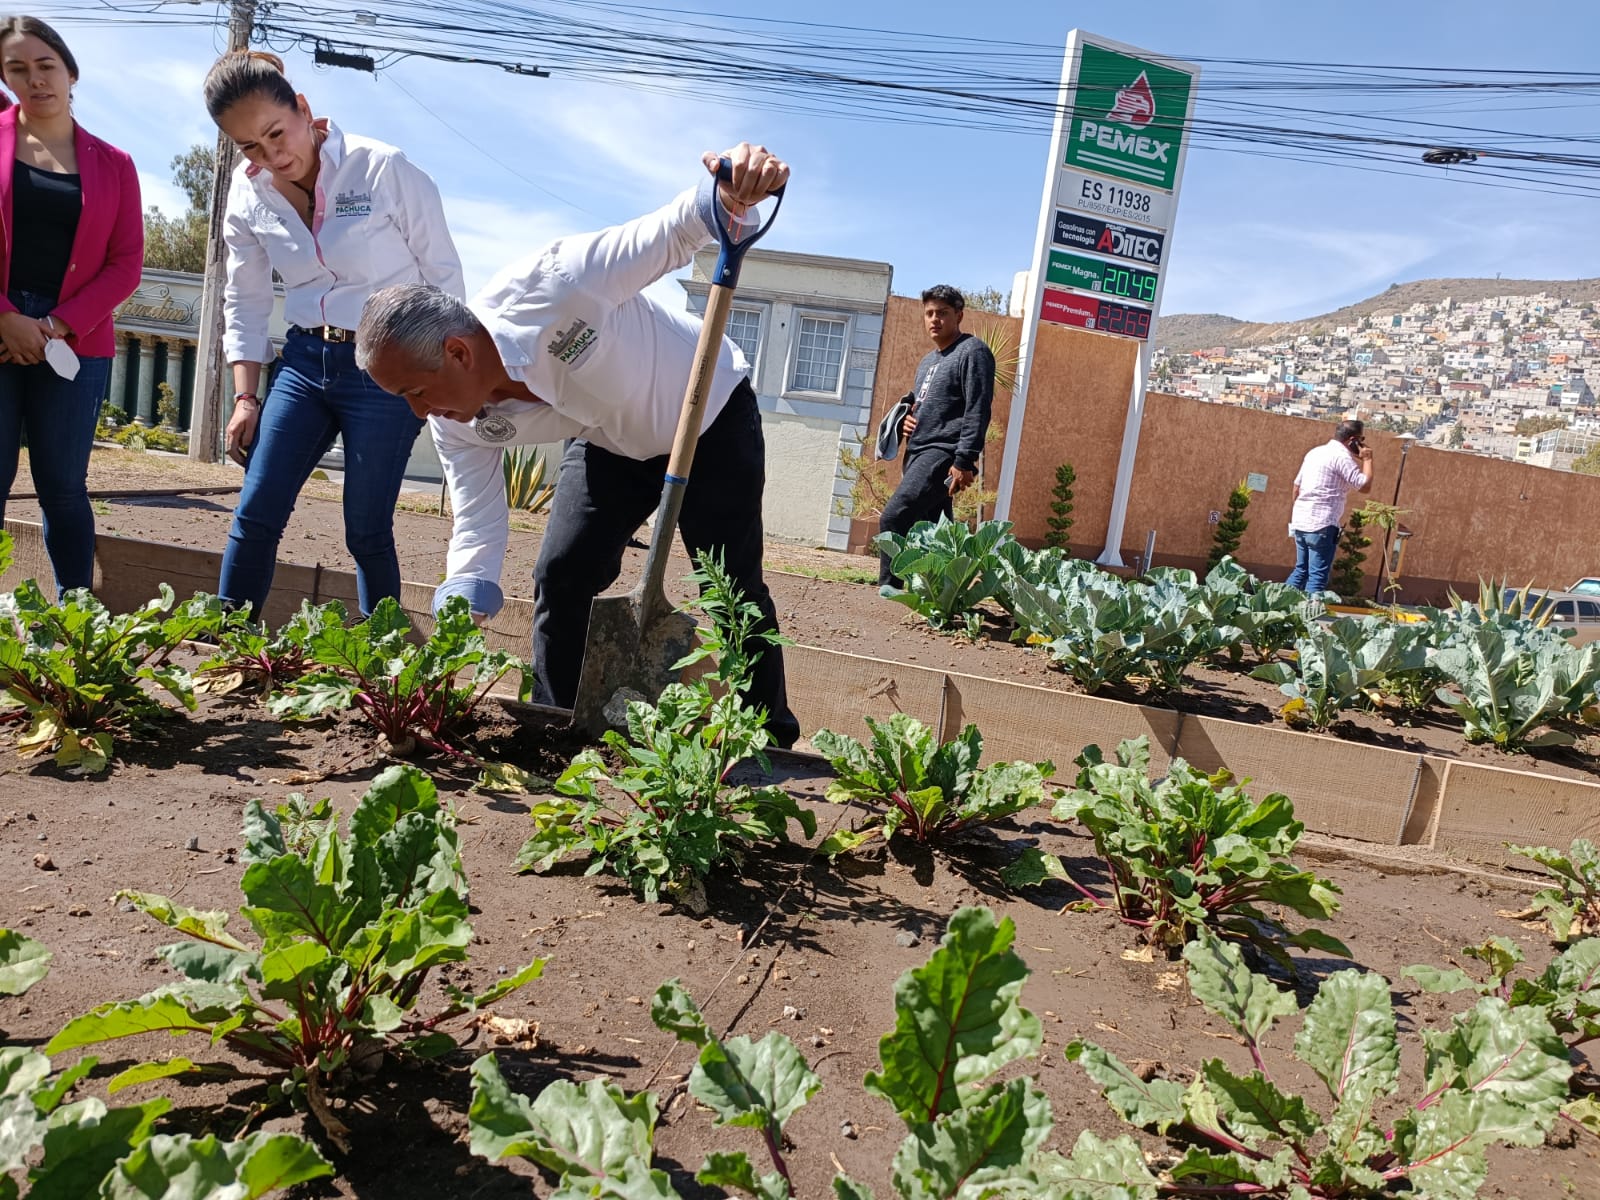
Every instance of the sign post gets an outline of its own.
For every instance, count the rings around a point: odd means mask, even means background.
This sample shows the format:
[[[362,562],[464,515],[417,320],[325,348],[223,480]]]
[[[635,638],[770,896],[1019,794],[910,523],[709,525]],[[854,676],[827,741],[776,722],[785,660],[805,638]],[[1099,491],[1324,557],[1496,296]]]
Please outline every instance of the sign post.
[[[1123,566],[1120,550],[1152,356],[1151,339],[1159,310],[1195,100],[1200,67],[1075,30],[1068,35],[1019,348],[1018,380],[1013,396],[998,487],[996,517],[1009,517],[1022,436],[1038,321],[1140,341],[1101,565]]]

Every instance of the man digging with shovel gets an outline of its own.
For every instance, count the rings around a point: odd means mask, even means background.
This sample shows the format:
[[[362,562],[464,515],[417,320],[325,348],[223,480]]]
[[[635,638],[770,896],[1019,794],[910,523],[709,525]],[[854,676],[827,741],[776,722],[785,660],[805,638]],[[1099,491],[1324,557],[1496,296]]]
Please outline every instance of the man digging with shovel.
[[[707,180],[653,213],[596,233],[563,238],[504,269],[467,305],[428,285],[405,285],[376,291],[365,305],[357,333],[356,360],[385,388],[427,419],[449,486],[455,515],[445,582],[435,591],[435,609],[453,595],[465,595],[475,615],[492,616],[504,604],[500,578],[510,527],[501,468],[505,446],[571,441],[565,452],[535,571],[537,595],[532,641],[539,702],[571,709],[578,697],[593,600],[617,579],[626,542],[661,498],[668,462],[700,336],[701,321],[640,294],[646,286],[689,263],[696,251],[720,235],[725,246],[744,237],[741,219],[755,204],[785,186],[789,168],[764,149],[744,142],[721,156],[706,154]],[[681,487],[681,535],[689,553],[718,552],[736,585],[763,612],[762,630],[777,630],[774,606],[762,575],[764,440],[757,402],[742,356],[725,337],[716,348],[696,448],[688,440],[694,468],[667,478]],[[800,726],[788,706],[781,650],[764,646],[755,661],[749,699],[767,710],[769,734],[783,748],[797,740]]]

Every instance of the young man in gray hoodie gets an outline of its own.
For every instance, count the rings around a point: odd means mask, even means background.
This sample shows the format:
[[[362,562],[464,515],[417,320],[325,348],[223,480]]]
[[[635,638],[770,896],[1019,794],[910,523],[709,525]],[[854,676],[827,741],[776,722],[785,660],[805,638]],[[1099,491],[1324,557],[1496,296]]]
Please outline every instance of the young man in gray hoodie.
[[[937,285],[922,293],[925,327],[935,347],[920,362],[914,385],[915,404],[904,423],[905,454],[902,480],[880,516],[880,531],[905,534],[917,523],[951,516],[953,496],[973,484],[990,418],[995,376],[995,358],[982,339],[961,331],[965,298],[949,285]],[[880,587],[899,587],[901,581],[892,575],[890,556],[880,555]]]

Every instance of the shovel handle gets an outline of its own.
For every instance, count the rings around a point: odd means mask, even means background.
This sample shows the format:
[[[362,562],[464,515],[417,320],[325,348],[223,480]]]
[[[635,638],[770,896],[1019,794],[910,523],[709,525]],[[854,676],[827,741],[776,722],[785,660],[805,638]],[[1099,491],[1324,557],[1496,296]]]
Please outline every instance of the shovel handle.
[[[716,221],[716,231],[719,244],[719,256],[711,276],[712,285],[736,288],[745,253],[769,231],[781,206],[785,186],[780,186],[769,194],[777,202],[765,220],[751,232],[738,237],[720,221]],[[720,158],[716,176],[719,181],[732,183],[732,162],[728,157]]]
[[[713,381],[734,293],[745,252],[770,229],[777,207],[755,231],[737,239],[720,221],[716,222],[720,253],[712,278],[700,333],[671,452],[645,567],[638,591],[642,622],[667,608],[662,582],[698,441],[703,413]],[[719,163],[717,179],[730,182],[733,164],[725,157]],[[771,193],[781,201],[782,187]]]

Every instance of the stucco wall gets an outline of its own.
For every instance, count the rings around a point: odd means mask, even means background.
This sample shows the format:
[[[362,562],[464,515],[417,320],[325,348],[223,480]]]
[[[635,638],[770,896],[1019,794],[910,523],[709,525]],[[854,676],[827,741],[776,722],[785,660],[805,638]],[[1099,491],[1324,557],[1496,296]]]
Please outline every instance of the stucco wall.
[[[767,535],[820,546],[832,513],[833,498],[833,463],[836,455],[839,433],[838,424],[763,413],[762,421],[766,445],[766,482],[762,516]]]
[[[1592,531],[1600,510],[1600,478],[1414,445],[1408,456],[1399,501],[1403,523],[1414,532],[1405,554],[1402,598],[1413,601],[1440,599],[1449,587],[1475,595],[1479,576],[1560,588],[1582,575],[1600,572],[1600,548]],[[1331,435],[1324,422],[1151,393],[1147,398],[1122,550],[1125,562],[1142,550],[1148,530],[1157,530],[1156,563],[1201,567],[1212,542],[1208,512],[1223,509],[1230,489],[1251,472],[1267,475],[1267,489],[1253,498],[1238,558],[1263,577],[1283,578],[1293,565],[1293,545],[1287,534],[1293,478],[1306,451]],[[1018,536],[1033,545],[1042,542],[1056,463],[1070,460],[1076,471],[1073,549],[1089,557],[1101,551],[1136,355],[1134,342],[1051,326],[1041,326],[1010,514]],[[916,363],[928,346],[915,299],[890,298],[872,408],[874,421],[909,387]],[[1375,476],[1370,498],[1392,503],[1401,459],[1399,439],[1374,433]],[[1368,554],[1369,595],[1380,563],[1381,530]],[[1021,325],[1019,320],[972,314],[974,319]],[[1010,405],[997,398],[996,417],[1002,420]]]

